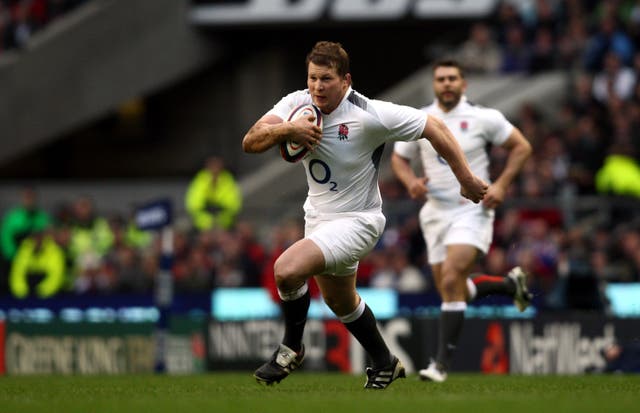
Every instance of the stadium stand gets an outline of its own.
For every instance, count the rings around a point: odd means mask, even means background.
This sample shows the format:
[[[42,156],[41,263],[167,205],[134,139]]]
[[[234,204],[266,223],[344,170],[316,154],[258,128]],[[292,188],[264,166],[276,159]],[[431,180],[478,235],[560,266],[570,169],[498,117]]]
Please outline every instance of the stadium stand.
[[[512,189],[509,202],[498,212],[495,244],[478,270],[499,272],[518,264],[534,274],[531,287],[538,295],[536,305],[541,309],[591,308],[606,312],[608,300],[601,294],[606,283],[640,282],[640,199],[627,193],[599,193],[594,182],[607,156],[621,153],[637,164],[640,159],[640,86],[640,6],[635,5],[621,16],[605,2],[536,1],[537,8],[519,8],[522,3],[505,1],[484,27],[500,51],[500,64],[469,76],[471,100],[502,110],[531,140],[535,154]],[[274,254],[300,232],[300,211],[289,206],[304,195],[304,179],[296,167],[273,157],[252,175],[241,161],[238,165],[240,182],[246,201],[235,228],[196,233],[179,207],[175,233],[176,258],[172,270],[179,292],[201,291],[219,287],[249,287],[266,285]],[[70,229],[69,211],[65,206],[81,194],[90,194],[116,240],[113,248],[83,263],[91,275],[68,272],[68,289],[63,294],[109,294],[113,292],[151,291],[161,255],[158,239],[137,244],[126,236],[133,206],[162,193],[181,206],[188,177],[152,182],[93,182],[43,185],[37,188],[44,203],[59,224],[52,229],[54,238],[64,244]],[[420,271],[425,283],[413,283],[427,290],[433,287],[424,258],[424,246],[414,219],[417,205],[409,201],[387,170],[382,169],[382,191],[389,220],[386,237],[361,267],[361,284],[367,285],[392,267],[387,262],[399,254],[407,253],[401,272],[410,266]],[[94,118],[99,112],[201,68],[211,56],[200,56],[198,41],[181,31],[181,35],[194,41],[184,55],[177,52],[188,41],[175,43],[169,60],[175,61],[186,55],[185,66],[168,69],[149,84],[141,81],[167,61],[160,61],[128,80],[127,85],[137,89],[102,98],[85,108],[72,110],[74,118],[57,125],[53,120],[42,125],[48,132],[32,130],[24,135],[19,128],[3,131],[2,136],[24,136],[27,143],[14,149],[15,142],[0,138],[0,153],[12,158],[44,139],[50,139],[84,119]],[[595,78],[601,75],[609,86],[617,74],[603,70],[606,49],[612,48],[622,42],[621,61],[635,76],[632,93],[622,96],[610,93],[603,98],[596,94]],[[383,98],[417,106],[429,101],[429,64],[379,95]],[[11,183],[0,188],[3,212],[16,202],[20,184]],[[132,56],[154,48],[144,41],[123,59],[135,66],[141,62]],[[127,14],[124,8],[107,17],[107,10],[94,16],[106,24]],[[29,77],[28,65],[42,64],[20,58],[9,63]],[[288,185],[277,200],[273,197],[273,185],[286,177]],[[0,107],[9,107],[16,92],[0,95]],[[0,82],[8,83],[6,63],[0,66]],[[103,61],[112,62],[124,58],[116,50]],[[81,32],[90,37],[89,21],[83,19]],[[19,119],[17,106],[10,111],[0,112]],[[498,161],[505,155],[494,147],[492,157]],[[96,82],[91,83],[118,84],[112,77]],[[28,101],[38,101],[35,84]],[[43,39],[41,47],[62,47]],[[259,103],[252,102],[251,110],[258,111]],[[0,124],[12,124],[6,119],[0,118]]]

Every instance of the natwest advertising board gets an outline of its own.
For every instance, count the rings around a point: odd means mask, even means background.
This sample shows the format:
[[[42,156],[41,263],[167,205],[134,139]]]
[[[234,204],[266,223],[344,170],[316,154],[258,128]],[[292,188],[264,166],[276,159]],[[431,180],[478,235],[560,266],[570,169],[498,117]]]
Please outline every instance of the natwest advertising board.
[[[483,319],[471,318],[466,320],[452,371],[480,371],[496,374],[579,374],[601,370],[606,366],[602,351],[613,342],[628,342],[640,333],[640,318],[608,318],[600,316],[580,314],[560,317],[541,316],[525,320]],[[210,321],[206,339],[207,345],[208,367],[212,370],[252,370],[269,358],[283,336],[283,324],[276,320],[251,320],[228,322]],[[323,371],[339,371],[361,374],[367,362],[366,355],[360,345],[337,320],[309,320],[305,332],[306,359],[303,369]],[[430,358],[436,356],[438,319],[432,318],[394,318],[380,323],[381,330],[392,352],[400,358],[410,373],[427,365]]]

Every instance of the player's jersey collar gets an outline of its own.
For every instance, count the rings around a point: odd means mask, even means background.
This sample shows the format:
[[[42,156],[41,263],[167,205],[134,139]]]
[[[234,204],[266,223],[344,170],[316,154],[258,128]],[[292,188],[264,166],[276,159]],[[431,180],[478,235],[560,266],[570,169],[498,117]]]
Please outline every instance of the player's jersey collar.
[[[338,105],[334,111],[341,107],[343,104],[348,98],[352,92],[353,90],[351,86],[349,86],[344,95],[341,101]]]
[[[469,107],[470,105],[468,102],[466,95],[462,95],[460,100],[458,104],[451,110],[447,112],[443,111],[438,104],[437,99],[431,104],[432,108],[436,111],[438,115],[443,116],[449,116],[457,114]]]

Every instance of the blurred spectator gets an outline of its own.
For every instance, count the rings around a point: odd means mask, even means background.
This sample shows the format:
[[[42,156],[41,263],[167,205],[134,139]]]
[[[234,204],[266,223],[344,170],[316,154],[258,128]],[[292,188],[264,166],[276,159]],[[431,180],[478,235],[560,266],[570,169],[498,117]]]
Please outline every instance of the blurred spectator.
[[[484,74],[485,73],[496,73],[500,67],[501,57],[501,52],[499,46],[493,39],[493,35],[490,27],[482,22],[474,24],[470,30],[469,37],[463,44],[457,55],[457,59],[467,72]]]
[[[620,277],[616,281],[627,282],[636,282],[640,281],[640,268],[638,260],[640,252],[640,230],[634,226],[630,226],[627,222],[626,226],[621,223],[621,227],[618,231],[615,244],[614,243],[615,253],[613,259],[617,261],[619,266],[623,267],[625,270],[619,273]]]
[[[190,250],[187,260],[184,267],[184,272],[180,277],[176,279],[176,290],[180,292],[204,292],[211,291],[215,278],[218,274],[223,274],[232,278],[225,286],[230,287],[238,287],[242,286],[242,281],[237,281],[238,275],[231,273],[232,269],[223,262],[216,263],[201,245],[194,245]]]
[[[371,276],[369,286],[375,288],[390,288],[402,293],[418,293],[427,291],[429,286],[425,276],[419,269],[410,263],[406,252],[396,247],[386,250],[376,251],[372,252],[375,265],[377,269]]]
[[[20,204],[11,209],[5,214],[0,227],[0,247],[2,254],[0,261],[0,293],[7,291],[6,286],[7,278],[12,260],[16,254],[19,246],[22,241],[33,233],[44,230],[51,222],[51,217],[45,210],[38,205],[37,193],[33,187],[28,186],[21,189],[20,200]]]
[[[98,215],[92,199],[86,196],[81,196],[73,201],[70,225],[71,235],[69,249],[70,255],[73,261],[74,273],[77,278],[76,290],[80,292],[94,291],[98,290],[109,291],[115,288],[116,282],[103,271],[103,258],[112,247],[114,242],[114,235],[107,219]]]
[[[511,26],[520,26],[523,24],[520,14],[515,6],[512,2],[503,0],[498,6],[493,25],[497,31],[497,40],[500,45],[504,46],[507,42],[507,32]]]
[[[393,288],[395,281],[395,275],[392,268],[388,251],[384,249],[375,249],[367,256],[367,261],[372,264],[372,272],[369,277],[368,282],[368,286],[375,288]]]
[[[502,73],[528,73],[530,69],[531,59],[531,51],[526,42],[525,33],[524,28],[520,25],[511,25],[506,30],[506,36],[505,43],[502,49],[502,57],[500,69]]]
[[[520,265],[525,271],[533,276],[532,283],[537,290],[547,293],[553,289],[556,278],[556,271],[559,255],[559,246],[551,235],[551,230],[549,224],[545,218],[534,218],[524,223],[520,223],[519,233],[521,238],[518,245],[509,253],[510,257],[509,260],[516,265]]]
[[[121,243],[136,249],[145,249],[151,247],[154,237],[152,231],[143,230],[139,229],[135,221],[133,214],[127,219],[115,215],[110,221],[110,226],[115,238],[115,243]]]
[[[563,30],[557,43],[558,59],[561,67],[572,69],[576,69],[581,68],[582,64],[580,60],[586,47],[588,39],[588,33],[585,21],[580,17],[571,18],[564,26]]]
[[[24,298],[28,296],[36,296],[40,298],[48,298],[60,291],[66,285],[66,260],[64,251],[54,240],[50,231],[42,229],[33,233],[21,242],[12,264],[9,281],[11,293],[18,298]]]
[[[139,294],[148,292],[152,290],[153,282],[153,278],[142,272],[141,265],[141,257],[131,248],[126,247],[118,249],[108,256],[105,261],[109,268],[114,273],[109,276],[116,282],[116,289],[118,292]]]
[[[627,100],[632,97],[634,85],[636,84],[636,75],[630,67],[623,66],[620,57],[615,53],[611,52],[606,54],[604,61],[604,68],[594,77],[593,84],[593,95],[599,102],[604,103],[608,102],[611,97],[616,97],[622,100]]]
[[[51,223],[51,218],[49,214],[38,205],[37,193],[33,187],[24,187],[21,191],[21,203],[7,212],[2,221],[1,230],[1,240],[2,254],[5,259],[11,260],[16,253],[18,246],[22,240],[34,232],[42,230]]]
[[[556,0],[534,0],[533,5],[528,13],[521,13],[525,24],[530,30],[532,32],[538,29],[543,29],[550,32],[554,39],[559,28],[560,22],[559,10],[560,8],[560,2]]]
[[[605,18],[612,18],[624,26],[627,24],[630,19],[635,0],[597,0],[592,14],[594,19],[600,21]]]
[[[531,48],[532,49],[530,67],[530,72],[534,74],[545,71],[551,70],[556,68],[556,58],[557,54],[553,34],[549,28],[541,27],[535,33],[534,42]]]
[[[585,72],[578,72],[574,78],[567,94],[566,104],[571,108],[573,117],[589,116],[598,121],[604,117],[604,105],[600,101],[596,100],[593,94],[593,76]]]
[[[235,233],[226,231],[220,231],[219,236],[216,260],[219,264],[219,268],[214,277],[214,284],[218,287],[239,287],[247,285],[247,277],[244,271],[243,264],[243,256],[244,252],[242,248],[242,244],[240,239]]]
[[[589,38],[584,55],[584,67],[590,72],[594,73],[602,70],[604,57],[610,52],[615,53],[621,59],[622,65],[627,66],[631,65],[634,51],[634,46],[630,38],[619,25],[615,18],[610,16],[602,17],[599,25],[599,29]]]
[[[129,226],[122,218],[115,217],[110,220],[110,229],[114,236],[114,240],[112,245],[108,252],[104,255],[102,268],[109,275],[109,279],[113,280],[115,284],[115,288],[120,292],[133,293],[143,293],[151,290],[153,279],[142,271],[141,255],[139,253],[143,247],[148,247],[151,241],[151,234],[147,232],[136,231],[134,239],[130,238]]]
[[[602,164],[605,154],[606,149],[601,139],[599,128],[592,117],[588,116],[582,116],[576,121],[574,126],[566,130],[565,137],[565,143],[570,160],[569,171],[569,181],[574,184],[579,194],[591,194],[595,193],[594,178],[595,174]]]
[[[429,284],[424,274],[415,266],[411,264],[405,251],[395,250],[391,258],[391,263],[393,271],[396,275],[395,286],[396,290],[402,293],[419,293],[426,292],[429,288]]]
[[[258,240],[255,233],[254,228],[248,221],[240,221],[236,226],[236,234],[240,243],[242,253],[240,259],[240,264],[245,275],[245,286],[260,286],[262,269],[266,260],[266,253],[264,248]]]
[[[497,245],[493,245],[490,249],[486,257],[485,262],[486,273],[491,274],[503,274],[508,273],[511,268],[509,263],[507,260],[507,255],[504,248]]]
[[[606,362],[605,372],[610,373],[640,373],[640,343],[637,339],[626,343],[614,343],[606,348],[604,351],[604,355]]]
[[[195,228],[202,231],[214,228],[230,229],[234,224],[236,217],[242,206],[242,194],[232,173],[226,169],[222,158],[211,156],[206,161],[205,168],[201,169],[192,180],[187,190],[185,201],[186,208],[190,215]]]
[[[596,187],[598,192],[602,194],[609,194],[627,196],[632,196],[640,198],[640,166],[636,160],[632,157],[633,149],[629,144],[619,144],[612,149],[610,154],[605,159],[603,167],[598,170],[596,176]]]

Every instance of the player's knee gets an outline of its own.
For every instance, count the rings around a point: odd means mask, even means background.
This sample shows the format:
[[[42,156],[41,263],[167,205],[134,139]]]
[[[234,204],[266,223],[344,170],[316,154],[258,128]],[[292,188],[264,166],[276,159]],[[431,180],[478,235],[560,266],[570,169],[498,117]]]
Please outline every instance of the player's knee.
[[[281,290],[288,290],[295,287],[300,284],[297,276],[295,267],[290,261],[279,258],[274,264],[274,275],[277,287]]]
[[[458,287],[458,282],[457,278],[454,273],[451,273],[446,275],[442,278],[440,286],[443,296],[449,297],[455,295],[457,291]]]

